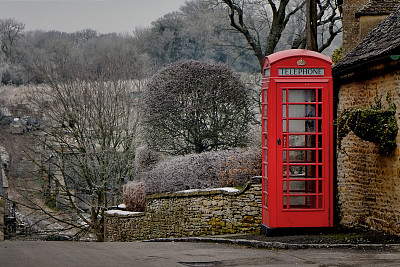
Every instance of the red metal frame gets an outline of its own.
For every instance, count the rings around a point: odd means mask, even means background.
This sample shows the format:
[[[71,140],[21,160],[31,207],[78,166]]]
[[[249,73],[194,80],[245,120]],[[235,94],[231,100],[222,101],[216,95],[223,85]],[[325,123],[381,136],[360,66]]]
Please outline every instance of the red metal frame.
[[[321,54],[306,50],[289,50],[276,53],[266,57],[264,61],[264,74],[262,86],[262,152],[263,199],[262,224],[267,228],[296,227],[328,227],[333,226],[333,96],[331,66],[332,62],[330,58]]]

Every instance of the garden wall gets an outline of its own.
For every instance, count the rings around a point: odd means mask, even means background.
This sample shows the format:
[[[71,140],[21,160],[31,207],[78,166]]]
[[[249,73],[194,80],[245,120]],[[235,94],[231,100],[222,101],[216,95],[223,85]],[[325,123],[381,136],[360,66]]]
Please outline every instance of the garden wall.
[[[146,212],[138,212],[108,211],[105,217],[105,241],[128,241],[172,237],[179,237],[241,233],[249,233],[259,231],[261,223],[262,190],[261,177],[253,177],[247,185],[241,190],[236,190],[237,192],[222,190],[212,190],[184,191],[168,194],[160,194],[147,197],[147,207]]]

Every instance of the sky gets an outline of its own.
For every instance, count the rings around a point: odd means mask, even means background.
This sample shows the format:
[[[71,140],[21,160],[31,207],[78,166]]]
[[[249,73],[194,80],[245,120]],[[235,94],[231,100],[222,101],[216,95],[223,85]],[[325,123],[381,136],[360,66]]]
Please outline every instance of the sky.
[[[137,27],[147,27],[151,25],[151,22],[173,11],[177,11],[185,2],[185,0],[0,0],[0,19],[13,18],[25,24],[25,30],[56,30],[66,32],[73,32],[89,28],[95,30],[100,33],[109,33],[113,32],[122,33],[131,33]]]

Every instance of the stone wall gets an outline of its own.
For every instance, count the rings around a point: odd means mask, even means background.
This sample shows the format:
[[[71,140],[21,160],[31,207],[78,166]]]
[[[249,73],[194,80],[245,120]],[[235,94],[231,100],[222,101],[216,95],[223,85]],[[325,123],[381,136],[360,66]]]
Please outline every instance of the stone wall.
[[[138,213],[128,212],[117,212],[109,211],[105,217],[105,241],[128,241],[172,237],[215,235],[239,233],[249,233],[259,231],[261,223],[261,207],[262,203],[261,194],[262,187],[260,177],[254,177],[243,189],[237,192],[229,192],[222,190],[180,192],[168,194],[151,195],[147,199],[147,211]]]
[[[337,164],[338,204],[341,223],[346,226],[360,226],[372,229],[400,235],[400,156],[399,152],[400,142],[400,135],[398,134],[396,139],[397,147],[392,155],[380,154],[378,146],[372,142],[364,141],[351,133],[342,140],[342,149],[337,152]],[[391,94],[392,101],[396,106],[397,124],[400,128],[400,63],[393,61],[392,63],[375,67],[364,71],[358,71],[347,77],[340,77],[341,86],[339,91],[338,114],[347,108],[356,107],[369,107],[375,104],[375,98],[381,96],[383,107],[388,107],[386,96]]]

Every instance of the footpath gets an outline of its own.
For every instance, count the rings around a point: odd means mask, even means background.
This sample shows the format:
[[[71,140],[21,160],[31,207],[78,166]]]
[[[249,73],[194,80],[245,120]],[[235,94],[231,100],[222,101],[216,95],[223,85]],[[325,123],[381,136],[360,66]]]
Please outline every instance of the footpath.
[[[328,229],[295,229],[278,232],[271,236],[267,236],[262,234],[244,234],[198,237],[168,238],[161,238],[149,240],[145,240],[145,242],[205,242],[242,245],[250,247],[272,249],[281,249],[338,248],[376,249],[391,249],[400,250],[400,236],[392,235],[373,231],[357,229],[334,228]]]

